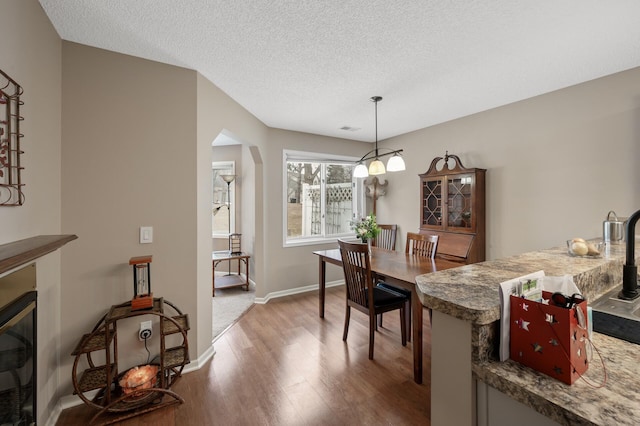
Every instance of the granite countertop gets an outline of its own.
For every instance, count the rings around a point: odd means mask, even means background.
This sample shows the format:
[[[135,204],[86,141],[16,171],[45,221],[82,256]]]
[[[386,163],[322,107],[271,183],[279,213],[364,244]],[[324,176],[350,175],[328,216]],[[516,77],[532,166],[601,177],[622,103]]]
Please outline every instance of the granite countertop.
[[[469,322],[478,330],[493,328],[494,333],[477,333],[481,341],[472,343],[483,356],[474,356],[472,368],[475,377],[559,423],[568,425],[583,424],[610,425],[638,424],[640,419],[640,375],[631,374],[637,370],[640,357],[640,346],[598,333],[593,333],[593,342],[598,351],[593,353],[588,370],[582,379],[568,385],[511,360],[498,362],[494,351],[483,349],[482,345],[496,349],[498,344],[496,329],[500,316],[499,282],[542,270],[549,276],[561,276],[569,273],[588,301],[592,301],[612,288],[621,285],[623,264],[625,259],[625,245],[608,245],[602,257],[594,258],[571,257],[564,246],[553,248],[418,276],[416,280],[418,294],[424,306]],[[602,356],[608,377],[605,386],[595,389],[604,379],[603,369],[598,352]]]
[[[564,425],[638,425],[640,421],[640,375],[636,374],[640,357],[640,345],[631,343],[598,333],[593,333],[592,342],[598,351],[592,354],[589,368],[582,378],[569,385],[512,360],[504,362],[492,361],[473,364],[472,369],[475,377],[553,420]],[[595,388],[603,384],[604,371],[600,356],[602,356],[606,370],[606,382],[603,387]]]
[[[531,273],[542,270],[549,276],[572,275],[576,284],[588,300],[592,300],[622,282],[622,267],[625,255],[625,245],[611,245],[602,257],[591,258],[569,256],[566,247],[559,247],[517,255],[507,258],[467,265],[423,275],[416,277],[418,294],[423,305],[427,307],[463,320],[469,321],[475,324],[489,324],[500,319],[499,283]]]

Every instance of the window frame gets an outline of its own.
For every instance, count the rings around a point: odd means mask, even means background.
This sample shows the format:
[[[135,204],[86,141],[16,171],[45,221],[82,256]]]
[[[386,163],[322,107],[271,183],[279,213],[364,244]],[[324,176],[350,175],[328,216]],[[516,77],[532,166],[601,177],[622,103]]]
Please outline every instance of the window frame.
[[[215,170],[224,171],[230,170],[234,175],[236,174],[235,165],[235,161],[228,160],[230,161],[213,161],[212,166],[212,238],[225,239],[229,238],[228,229],[223,232],[216,232],[213,225],[214,209],[218,206],[215,202],[215,184],[214,179],[218,178],[219,174],[214,176]],[[229,186],[229,199],[231,207],[230,210],[231,233],[235,233],[236,227],[235,219],[236,213],[236,185],[237,177]],[[223,190],[226,191],[226,183],[224,183]]]
[[[283,176],[282,192],[283,224],[282,236],[283,240],[283,247],[293,247],[329,243],[335,243],[339,239],[351,239],[355,240],[355,233],[351,231],[340,234],[335,234],[331,236],[325,236],[325,223],[323,219],[321,226],[322,231],[320,236],[304,237],[289,237],[287,232],[288,228],[288,170],[287,168],[288,162],[299,162],[322,163],[324,168],[328,164],[338,164],[342,163],[355,166],[360,157],[355,157],[322,153],[288,150],[283,150],[282,164]],[[352,219],[361,216],[366,204],[365,199],[364,183],[364,178],[354,178],[352,175]],[[321,205],[326,209],[324,200],[325,194],[324,186],[326,172],[323,171],[321,182]]]

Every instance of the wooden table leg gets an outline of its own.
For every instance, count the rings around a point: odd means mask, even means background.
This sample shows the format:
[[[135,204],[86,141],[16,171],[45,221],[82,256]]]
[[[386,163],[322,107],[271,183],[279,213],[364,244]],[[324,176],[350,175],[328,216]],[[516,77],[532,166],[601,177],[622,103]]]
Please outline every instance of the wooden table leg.
[[[412,319],[413,325],[412,329],[413,337],[414,376],[414,381],[418,384],[422,384],[423,362],[423,307],[414,286],[412,290],[411,302],[412,304]]]
[[[320,255],[319,260],[319,314],[320,318],[324,318],[325,299],[326,277],[326,263]]]

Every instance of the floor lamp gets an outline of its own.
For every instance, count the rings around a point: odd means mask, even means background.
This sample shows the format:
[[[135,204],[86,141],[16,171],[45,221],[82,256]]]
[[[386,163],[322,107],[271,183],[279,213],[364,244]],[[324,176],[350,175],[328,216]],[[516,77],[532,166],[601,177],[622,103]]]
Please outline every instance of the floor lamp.
[[[227,183],[227,198],[228,216],[229,220],[228,221],[228,229],[229,235],[231,232],[231,213],[230,206],[231,208],[230,191],[230,184],[235,180],[236,176],[237,175],[224,174],[220,174],[222,175],[219,175],[222,180]]]
[[[227,198],[228,216],[228,230],[229,236],[231,233],[231,210],[230,189],[230,185],[235,179],[237,175],[227,174],[221,174],[220,177],[223,181],[227,183]],[[228,274],[231,275],[230,269],[231,267],[231,260],[229,260]],[[229,254],[232,250],[229,245]]]

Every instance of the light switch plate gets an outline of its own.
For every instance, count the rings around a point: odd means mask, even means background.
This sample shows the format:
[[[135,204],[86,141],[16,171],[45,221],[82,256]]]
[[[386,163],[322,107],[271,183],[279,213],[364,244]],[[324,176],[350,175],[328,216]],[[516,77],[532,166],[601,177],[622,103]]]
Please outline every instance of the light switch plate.
[[[145,244],[154,242],[153,241],[153,227],[149,226],[142,226],[144,227],[140,227],[140,244]]]

